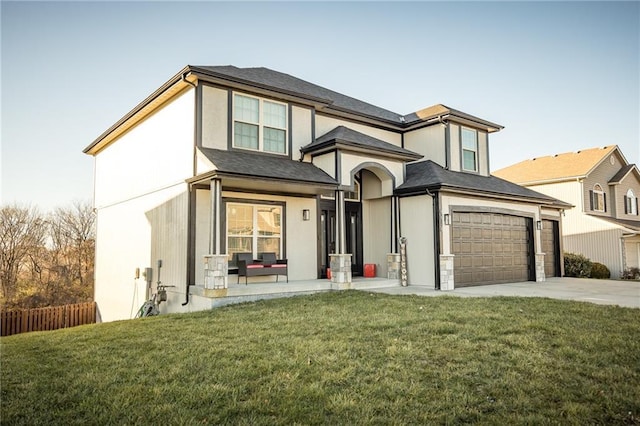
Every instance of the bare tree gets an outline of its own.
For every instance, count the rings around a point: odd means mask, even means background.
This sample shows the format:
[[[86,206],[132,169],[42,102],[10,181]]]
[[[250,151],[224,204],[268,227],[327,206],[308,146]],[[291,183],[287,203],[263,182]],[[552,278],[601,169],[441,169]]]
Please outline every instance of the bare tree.
[[[0,277],[3,300],[8,301],[15,297],[18,289],[18,280],[21,270],[26,264],[32,254],[38,251],[44,245],[47,228],[46,222],[36,208],[24,207],[13,205],[0,208]]]
[[[50,257],[50,265],[57,275],[59,283],[59,291],[65,289],[70,290],[76,295],[91,298],[93,291],[93,271],[95,247],[95,215],[90,204],[86,202],[75,202],[70,208],[57,208],[50,217],[49,224],[49,234],[51,238]]]

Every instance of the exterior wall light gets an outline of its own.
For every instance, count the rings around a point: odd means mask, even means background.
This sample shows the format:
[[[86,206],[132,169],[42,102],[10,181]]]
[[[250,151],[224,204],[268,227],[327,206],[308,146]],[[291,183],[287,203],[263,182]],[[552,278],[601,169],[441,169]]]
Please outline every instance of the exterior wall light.
[[[451,221],[450,214],[444,214],[444,224],[446,225],[450,225],[451,223]]]
[[[542,223],[539,219],[536,223],[536,229],[538,230],[542,230]]]
[[[302,214],[303,221],[309,221],[310,219],[310,210],[308,209],[303,209]]]

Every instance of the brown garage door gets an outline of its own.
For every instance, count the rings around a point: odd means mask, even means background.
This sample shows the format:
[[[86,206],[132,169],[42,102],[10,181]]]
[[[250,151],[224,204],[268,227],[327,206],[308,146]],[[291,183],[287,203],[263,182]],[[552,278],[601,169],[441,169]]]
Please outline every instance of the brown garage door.
[[[546,254],[544,258],[545,276],[550,277],[560,276],[559,235],[559,228],[558,221],[546,220],[542,220],[542,252]]]
[[[532,267],[533,263],[532,224],[532,219],[523,217],[494,213],[470,212],[454,212],[452,220],[452,251],[454,255],[454,278],[456,287],[513,282],[529,281],[533,275]]]

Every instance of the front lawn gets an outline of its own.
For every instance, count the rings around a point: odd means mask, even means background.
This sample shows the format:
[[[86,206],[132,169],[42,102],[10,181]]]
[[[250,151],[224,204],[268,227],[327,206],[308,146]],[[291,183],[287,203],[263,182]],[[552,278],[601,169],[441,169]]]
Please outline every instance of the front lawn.
[[[1,338],[0,421],[4,424],[347,424],[427,424],[442,423],[527,424],[550,423],[573,424],[640,424],[640,310],[535,298],[476,298],[397,296],[347,291],[237,305],[193,314],[164,316]]]

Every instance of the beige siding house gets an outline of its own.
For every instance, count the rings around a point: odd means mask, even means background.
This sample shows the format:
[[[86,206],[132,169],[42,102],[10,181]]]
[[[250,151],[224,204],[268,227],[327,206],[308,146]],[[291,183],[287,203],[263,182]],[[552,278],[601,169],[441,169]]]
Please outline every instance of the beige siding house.
[[[494,172],[495,175],[575,205],[575,209],[567,210],[563,219],[563,242],[565,251],[583,254],[592,260],[605,264],[610,270],[613,277],[619,277],[626,268],[640,267],[640,218],[638,208],[638,198],[640,194],[640,173],[636,165],[629,164],[618,147],[613,145],[527,160]]]
[[[240,257],[252,257],[254,270],[270,266],[259,261],[264,252],[286,262],[290,292],[301,290],[295,283],[306,283],[305,289],[335,290],[353,288],[355,277],[374,274],[381,279],[444,290],[462,286],[519,281],[537,281],[562,273],[560,228],[561,211],[571,205],[489,174],[489,135],[502,129],[501,125],[439,104],[405,116],[267,68],[239,68],[231,66],[187,66],[91,143],[84,151],[95,160],[95,206],[97,213],[96,298],[103,321],[130,318],[158,284],[171,285],[163,312],[186,312],[219,306],[237,295],[256,296],[280,276],[244,276],[239,285]],[[406,254],[406,265],[399,262],[402,249]]]

